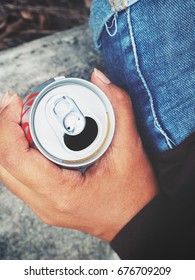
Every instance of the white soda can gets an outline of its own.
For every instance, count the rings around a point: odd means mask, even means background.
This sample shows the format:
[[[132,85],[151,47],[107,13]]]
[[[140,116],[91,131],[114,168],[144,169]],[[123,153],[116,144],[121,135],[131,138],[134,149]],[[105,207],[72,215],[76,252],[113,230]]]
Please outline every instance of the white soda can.
[[[22,115],[22,127],[29,142],[32,147],[36,147],[43,155],[56,164],[66,168],[80,169],[85,168],[92,164],[104,154],[110,145],[113,138],[115,127],[115,118],[112,106],[105,94],[97,87],[93,84],[85,80],[76,78],[66,78],[63,76],[50,79],[40,85],[29,95],[24,103]]]

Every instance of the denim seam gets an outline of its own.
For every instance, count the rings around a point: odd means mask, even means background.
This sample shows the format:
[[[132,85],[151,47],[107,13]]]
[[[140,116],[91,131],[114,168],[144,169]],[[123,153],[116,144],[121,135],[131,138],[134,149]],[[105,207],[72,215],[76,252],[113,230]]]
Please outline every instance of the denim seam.
[[[131,21],[130,10],[132,8],[128,7],[130,8],[126,9],[127,15],[127,20],[129,31],[134,56],[136,69],[137,69],[137,72],[146,91],[150,102],[150,105],[152,113],[154,120],[154,125],[160,132],[165,138],[167,144],[170,149],[172,149],[175,144],[168,136],[161,126],[159,122],[156,114],[155,109],[153,98],[149,88],[145,79],[140,68],[139,61],[138,57],[136,44],[134,36],[133,29]]]

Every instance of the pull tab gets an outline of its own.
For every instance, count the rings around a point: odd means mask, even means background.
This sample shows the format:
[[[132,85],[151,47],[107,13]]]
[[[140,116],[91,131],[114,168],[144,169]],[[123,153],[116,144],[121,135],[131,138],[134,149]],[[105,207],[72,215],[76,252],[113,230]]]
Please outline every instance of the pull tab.
[[[63,141],[64,135],[66,135],[75,136],[80,134],[85,128],[86,123],[86,119],[76,104],[71,98],[66,96],[61,96],[63,97],[56,97],[58,98],[53,97],[49,100],[48,101],[46,107],[46,111],[47,119],[51,127],[55,133],[62,145],[64,145],[64,139]]]
[[[64,128],[65,129],[65,133],[72,136],[80,134],[84,129],[86,124],[86,121],[84,115],[83,115],[78,107],[73,100],[69,97],[63,96],[55,101],[53,111],[53,115]]]

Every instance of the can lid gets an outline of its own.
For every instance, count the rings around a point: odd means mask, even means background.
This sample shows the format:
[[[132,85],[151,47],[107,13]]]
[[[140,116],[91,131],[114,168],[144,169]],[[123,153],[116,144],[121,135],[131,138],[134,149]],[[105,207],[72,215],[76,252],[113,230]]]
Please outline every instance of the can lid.
[[[60,78],[56,77],[54,81],[45,87],[36,98],[31,109],[30,120],[31,133],[34,142],[37,147],[47,158],[60,165],[67,167],[76,168],[88,165],[92,163],[100,157],[107,149],[114,135],[115,123],[115,119],[113,109],[110,102],[104,93],[98,87],[87,81],[76,78]]]

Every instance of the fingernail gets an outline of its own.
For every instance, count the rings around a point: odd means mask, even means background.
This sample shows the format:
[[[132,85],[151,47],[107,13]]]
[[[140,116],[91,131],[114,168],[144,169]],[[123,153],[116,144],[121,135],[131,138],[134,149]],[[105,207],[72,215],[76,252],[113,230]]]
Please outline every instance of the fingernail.
[[[9,92],[6,92],[2,97],[0,101],[0,112],[7,106],[8,106],[17,95]]]
[[[112,82],[104,75],[106,74],[104,74],[99,70],[95,68],[94,67],[94,72],[97,78],[102,81],[102,82],[106,84],[110,84]]]

